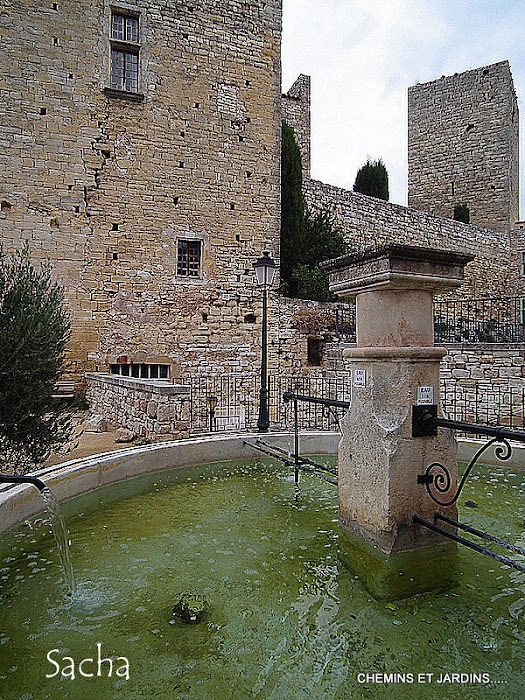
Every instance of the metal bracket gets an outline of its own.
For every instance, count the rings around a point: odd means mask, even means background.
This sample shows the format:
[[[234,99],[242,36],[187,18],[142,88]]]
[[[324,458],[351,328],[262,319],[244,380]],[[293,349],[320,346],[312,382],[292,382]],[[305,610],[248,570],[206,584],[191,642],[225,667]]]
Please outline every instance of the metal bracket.
[[[413,405],[412,418],[412,437],[437,436],[437,426],[433,423],[432,418],[437,418],[437,404],[431,404],[427,405]]]
[[[417,479],[417,483],[420,484],[425,485],[429,485],[433,484],[434,480],[434,476],[433,475],[429,473],[424,473],[426,474],[422,474],[418,475]]]

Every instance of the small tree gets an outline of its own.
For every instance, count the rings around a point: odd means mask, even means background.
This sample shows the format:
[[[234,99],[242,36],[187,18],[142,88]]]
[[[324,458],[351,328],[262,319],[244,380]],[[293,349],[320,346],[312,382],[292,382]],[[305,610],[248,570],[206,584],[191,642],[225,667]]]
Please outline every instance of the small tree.
[[[373,161],[368,160],[360,169],[357,173],[353,189],[356,192],[388,201],[389,199],[388,174],[385,166],[382,160]]]
[[[62,288],[52,281],[49,264],[38,270],[31,265],[27,249],[8,258],[0,251],[0,470],[14,474],[26,473],[45,461],[51,450],[66,443],[71,433],[71,416],[59,402],[52,398],[55,383],[62,373],[65,347],[70,335],[70,323],[63,306],[64,297]]]
[[[468,224],[470,223],[470,211],[468,205],[465,203],[457,203],[454,208],[454,220]]]
[[[318,268],[319,262],[342,254],[346,247],[342,233],[338,230],[330,213],[324,209],[313,215],[308,212],[302,192],[302,166],[300,150],[295,138],[293,129],[283,120],[282,125],[281,185],[281,223],[280,256],[281,291],[288,296],[324,301],[333,298],[329,291],[327,274]]]

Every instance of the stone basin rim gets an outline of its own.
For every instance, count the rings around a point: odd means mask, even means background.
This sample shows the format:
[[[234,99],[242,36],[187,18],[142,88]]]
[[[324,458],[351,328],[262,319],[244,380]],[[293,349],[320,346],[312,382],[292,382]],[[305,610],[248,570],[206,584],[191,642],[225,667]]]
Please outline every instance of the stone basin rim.
[[[287,432],[266,433],[262,436],[257,432],[214,436],[205,436],[120,449],[73,460],[39,470],[30,474],[43,480],[53,491],[60,503],[107,485],[126,481],[133,478],[168,470],[246,458],[260,457],[261,453],[245,443],[263,437],[266,443],[288,450],[293,448],[293,433]],[[29,485],[6,486],[0,489],[0,536],[44,510],[44,503],[37,489]],[[314,454],[337,454],[340,433],[323,431],[300,431],[300,452]]]

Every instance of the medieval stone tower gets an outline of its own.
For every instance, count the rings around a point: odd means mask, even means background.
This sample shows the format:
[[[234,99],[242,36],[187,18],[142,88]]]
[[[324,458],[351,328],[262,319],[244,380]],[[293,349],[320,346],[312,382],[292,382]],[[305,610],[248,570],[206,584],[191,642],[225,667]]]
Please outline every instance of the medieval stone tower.
[[[519,176],[518,172],[519,124],[517,100],[509,64],[505,61],[411,87],[408,92],[408,203],[409,207],[452,218],[455,204],[466,203],[470,210],[472,224],[508,234],[519,217]]]

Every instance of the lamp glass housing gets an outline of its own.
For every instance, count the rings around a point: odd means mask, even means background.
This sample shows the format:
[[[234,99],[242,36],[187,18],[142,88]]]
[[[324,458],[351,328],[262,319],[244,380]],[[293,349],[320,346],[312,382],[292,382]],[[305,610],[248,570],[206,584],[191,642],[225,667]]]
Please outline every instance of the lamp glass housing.
[[[271,286],[273,283],[277,269],[274,260],[270,258],[268,252],[264,252],[262,258],[258,259],[254,266],[258,286]]]

